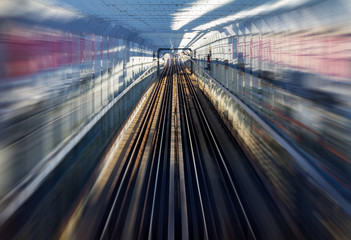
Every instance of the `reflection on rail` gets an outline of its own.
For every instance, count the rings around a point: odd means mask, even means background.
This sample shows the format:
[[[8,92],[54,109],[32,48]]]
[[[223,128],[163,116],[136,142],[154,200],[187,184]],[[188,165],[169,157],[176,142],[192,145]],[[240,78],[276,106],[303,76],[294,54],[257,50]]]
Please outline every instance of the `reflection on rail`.
[[[120,174],[117,178],[113,196],[106,208],[105,217],[102,218],[100,230],[96,233],[98,238],[102,239],[123,238],[142,238],[147,235],[149,239],[181,238],[188,239],[221,239],[224,235],[231,238],[256,239],[256,234],[245,208],[233,179],[233,174],[228,166],[228,159],[224,154],[202,107],[195,88],[184,65],[177,59],[169,59],[146,105],[130,142],[124,155],[119,157],[124,159]]]

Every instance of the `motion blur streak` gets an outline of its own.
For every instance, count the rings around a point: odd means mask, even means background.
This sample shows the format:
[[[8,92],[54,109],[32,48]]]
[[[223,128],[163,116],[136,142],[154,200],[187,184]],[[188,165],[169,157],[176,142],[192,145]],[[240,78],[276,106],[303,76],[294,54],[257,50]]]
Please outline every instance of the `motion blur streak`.
[[[83,187],[98,163],[97,159],[103,154],[108,143],[120,129],[137,102],[149,82],[155,78],[155,62],[153,61],[151,45],[126,29],[119,27],[114,29],[112,25],[82,15],[67,8],[59,7],[47,1],[1,1],[0,6],[0,239],[6,239],[16,235],[23,238],[39,236],[33,232],[51,236]],[[130,89],[126,95],[123,91],[139,78],[141,80]],[[21,215],[20,207],[27,209],[25,214]],[[109,29],[107,33],[97,28]],[[38,216],[35,221],[31,216]],[[17,228],[23,228],[21,233]]]
[[[155,54],[159,48],[185,48],[193,50],[177,56],[196,77],[198,85],[212,103],[243,151],[264,189],[268,189],[272,207],[296,237],[307,238],[319,237],[344,239],[351,237],[351,0],[208,0],[204,1],[181,0],[176,3],[166,0],[130,0],[126,1],[102,0],[0,0],[0,238],[49,238],[55,236],[77,204],[91,178],[96,172],[112,141],[124,133],[126,123],[146,90],[155,82],[158,70]],[[104,196],[108,184],[116,184],[115,179],[103,177],[96,192]],[[163,55],[173,59],[174,51]],[[115,166],[114,171],[119,173],[124,170]],[[244,181],[236,175],[234,181]],[[161,68],[165,65],[160,58]]]

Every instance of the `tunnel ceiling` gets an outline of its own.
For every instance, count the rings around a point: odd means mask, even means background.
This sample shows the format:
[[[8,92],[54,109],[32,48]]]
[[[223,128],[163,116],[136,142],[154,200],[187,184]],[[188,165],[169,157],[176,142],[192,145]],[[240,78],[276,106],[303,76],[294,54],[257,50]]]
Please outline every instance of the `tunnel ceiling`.
[[[158,47],[187,47],[191,40],[203,34],[203,30],[210,30],[202,25],[235,14],[244,10],[251,9],[265,2],[265,0],[200,0],[196,1],[190,0],[127,0],[123,1],[119,0],[57,0],[58,3],[62,2],[66,5],[70,5],[77,10],[89,15],[98,16],[98,17],[123,26],[134,32],[136,32],[144,38],[148,40],[154,45]]]
[[[282,6],[297,1],[276,0],[272,1],[264,0],[199,0],[195,1],[191,0],[103,0],[42,0],[42,2],[54,2],[61,6],[65,6],[87,15],[91,15],[108,21],[113,24],[117,24],[137,33],[157,47],[189,47],[194,41],[204,37],[206,33],[224,24],[229,23],[238,18],[252,17],[253,14],[258,14],[271,8]]]
[[[259,17],[264,16],[291,8],[295,8],[301,5],[319,0],[196,0],[102,0],[3,0],[2,9],[0,9],[0,16],[4,16],[20,12],[24,15],[30,13],[36,18],[52,18],[52,22],[57,23],[68,21],[69,17],[81,27],[82,23],[76,20],[83,15],[86,19],[93,18],[109,24],[108,28],[114,28],[114,26],[121,26],[150,43],[156,48],[165,47],[169,48],[172,47],[177,48],[191,47],[205,41],[214,32],[226,35],[246,34],[246,27],[251,33],[251,22]],[[269,22],[255,24],[254,29],[262,33],[265,28],[273,29]],[[290,24],[301,25],[298,18],[292,17],[295,19],[288,19]],[[271,21],[276,27],[284,29],[284,26],[276,25],[283,20],[281,19]],[[18,8],[18,1],[23,5],[22,10]],[[126,34],[122,30],[118,30],[119,35]],[[239,28],[244,25],[244,30]],[[88,19],[86,24],[90,24]],[[235,26],[227,28],[230,25]]]

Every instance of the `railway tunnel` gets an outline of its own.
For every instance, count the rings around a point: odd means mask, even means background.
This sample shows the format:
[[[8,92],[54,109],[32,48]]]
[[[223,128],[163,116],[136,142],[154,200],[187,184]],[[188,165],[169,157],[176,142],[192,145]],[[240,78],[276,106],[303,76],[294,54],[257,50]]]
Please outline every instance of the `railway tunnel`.
[[[347,0],[234,0],[148,0],[131,0],[123,2],[114,0],[2,0],[0,6],[0,239],[350,239],[351,233],[351,60],[351,3]]]

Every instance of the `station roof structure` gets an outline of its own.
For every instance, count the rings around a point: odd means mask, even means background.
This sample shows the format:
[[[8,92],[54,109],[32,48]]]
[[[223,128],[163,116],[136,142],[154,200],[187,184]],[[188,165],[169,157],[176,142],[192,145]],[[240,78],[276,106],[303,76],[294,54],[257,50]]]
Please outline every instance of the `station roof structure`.
[[[53,24],[66,23],[71,28],[76,28],[75,33],[87,33],[91,32],[109,35],[128,35],[127,39],[138,38],[137,42],[157,48],[180,48],[193,47],[210,38],[215,33],[223,37],[230,35],[245,35],[249,33],[263,33],[268,31],[272,32],[286,30],[290,31],[295,28],[301,29],[305,26],[312,27],[317,21],[319,26],[325,18],[329,23],[328,11],[335,6],[351,5],[348,0],[329,1],[325,0],[124,0],[3,0],[0,16],[15,14],[22,15],[28,14],[32,16],[33,21],[40,19],[50,20]],[[316,5],[322,6],[309,11],[305,6]],[[350,14],[339,14],[339,16],[345,16]],[[20,3],[21,9],[17,9]],[[111,34],[111,30],[116,32]]]
[[[242,19],[279,8],[293,6],[306,2],[306,0],[128,0],[124,1],[116,0],[55,0],[59,5],[68,7],[83,14],[90,15],[109,21],[113,24],[117,24],[137,33],[155,46],[160,47],[177,47],[181,48],[188,47],[193,43],[193,41],[202,37],[208,32],[236,19]]]

